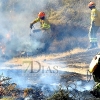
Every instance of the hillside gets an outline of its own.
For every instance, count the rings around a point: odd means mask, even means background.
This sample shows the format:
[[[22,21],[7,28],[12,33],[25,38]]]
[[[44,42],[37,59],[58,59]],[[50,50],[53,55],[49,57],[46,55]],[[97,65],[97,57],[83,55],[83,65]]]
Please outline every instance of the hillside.
[[[89,1],[90,0],[85,1],[81,0],[72,0],[74,1],[68,0],[59,0],[58,4],[55,3],[53,7],[52,6],[48,8],[50,12],[50,17],[49,17],[51,24],[52,22],[54,26],[55,25],[53,28],[54,34],[58,34],[54,37],[56,38],[53,43],[52,46],[54,51],[61,50],[61,51],[66,50],[67,50],[77,47],[83,48],[87,48],[88,44],[89,46],[88,33],[90,25],[90,10],[87,5],[88,5]],[[100,5],[99,7],[100,2],[99,0],[95,0],[95,1],[97,4],[97,8],[100,9]],[[100,34],[100,33],[98,33],[98,37]],[[98,39],[99,41],[99,38]]]
[[[32,88],[33,90],[32,94],[34,99],[38,98],[40,99],[40,97],[44,100],[48,97],[53,96],[54,92],[59,92],[58,90],[60,89],[62,94],[62,88],[64,91],[68,90],[66,94],[70,95],[74,100],[88,100],[98,100],[90,94],[90,91],[93,87],[94,83],[93,79],[88,76],[87,78],[87,71],[90,63],[93,57],[100,51],[99,48],[87,50],[89,43],[88,37],[88,33],[90,25],[90,10],[87,5],[88,5],[89,0],[38,0],[40,1],[34,0],[1,0],[0,5],[0,18],[1,16],[0,23],[1,24],[0,31],[0,64],[1,64],[0,68],[1,76],[11,77],[13,82],[17,84],[18,93],[19,97],[22,97],[23,89],[28,88]],[[44,11],[46,14],[46,16],[49,21],[51,25],[51,32],[52,38],[50,38],[47,32],[42,32],[40,28],[40,24],[38,23],[34,25],[33,29],[30,29],[30,24],[37,16],[39,11]],[[95,0],[98,10],[100,7],[100,0]],[[100,42],[99,36],[100,38],[100,33],[98,30],[98,41]],[[63,96],[58,93],[58,98]],[[12,96],[11,92],[8,96]],[[64,100],[62,98],[57,100]],[[57,99],[49,99],[52,100],[56,100]],[[70,87],[72,89],[67,89]],[[42,98],[41,96],[46,97]],[[100,44],[99,42],[99,46],[100,48]],[[90,79],[89,81],[86,79]]]
[[[38,48],[47,48],[43,45],[46,43],[41,43],[41,41],[37,39],[41,37],[41,32],[35,33],[38,34],[35,38],[34,36],[31,42],[29,34],[32,33],[32,30],[30,30],[29,26],[32,21],[36,18],[39,11],[44,11],[46,14],[47,19],[50,21],[51,25],[52,33],[51,32],[53,39],[46,45],[48,46],[46,51],[43,52],[48,53],[55,53],[68,51],[72,49],[77,47],[82,48],[87,48],[87,47],[89,44],[88,36],[88,32],[90,24],[90,9],[88,9],[88,4],[89,0],[72,0],[74,1],[68,0],[54,0],[56,1],[50,0],[46,1],[44,0],[40,0],[40,2],[30,0],[16,0],[18,1],[12,0],[13,1],[9,0],[7,1],[3,0],[2,2],[1,0],[0,12],[1,18],[0,23],[2,26],[0,29],[1,29],[0,40],[0,47],[2,48],[0,52],[1,53],[12,56],[16,56],[20,54],[22,52],[32,52],[32,55],[36,54],[41,53],[41,51],[37,51]],[[98,10],[99,8],[100,1],[99,0],[95,0]],[[38,24],[34,25],[35,29],[35,30],[40,28],[39,22]],[[98,32],[98,37],[99,37],[99,33]],[[100,42],[99,38],[98,38],[98,39]],[[7,53],[8,51],[9,53],[9,54]]]

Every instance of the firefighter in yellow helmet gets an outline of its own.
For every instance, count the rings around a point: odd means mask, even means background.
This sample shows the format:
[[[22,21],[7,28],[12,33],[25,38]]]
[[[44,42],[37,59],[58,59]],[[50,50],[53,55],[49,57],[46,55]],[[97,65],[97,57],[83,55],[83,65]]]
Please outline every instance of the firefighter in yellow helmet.
[[[38,23],[36,22],[40,22],[41,26],[41,29],[48,30],[46,29],[50,29],[50,25],[48,20],[46,19],[45,14],[44,12],[39,12],[38,14],[38,18],[37,18],[31,23],[30,24],[30,28],[32,29],[33,24]]]
[[[89,32],[89,37],[90,45],[88,49],[90,49],[98,47],[97,40],[97,35],[96,37],[97,33],[97,32],[100,26],[100,13],[96,8],[96,4],[95,3],[91,1],[88,5],[88,6],[91,10],[91,24]]]

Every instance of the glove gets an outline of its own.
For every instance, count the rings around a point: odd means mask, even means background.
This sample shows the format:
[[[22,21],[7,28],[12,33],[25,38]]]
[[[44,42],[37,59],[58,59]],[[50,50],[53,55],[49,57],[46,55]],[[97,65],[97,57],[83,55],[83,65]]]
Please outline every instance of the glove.
[[[32,30],[33,23],[30,23],[30,27]]]

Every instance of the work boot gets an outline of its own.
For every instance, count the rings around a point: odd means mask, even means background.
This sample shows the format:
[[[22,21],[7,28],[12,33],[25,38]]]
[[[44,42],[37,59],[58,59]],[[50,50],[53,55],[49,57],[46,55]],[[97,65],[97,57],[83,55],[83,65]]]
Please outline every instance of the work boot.
[[[90,47],[89,45],[88,49],[92,49],[95,48],[94,43],[95,42],[90,42]]]

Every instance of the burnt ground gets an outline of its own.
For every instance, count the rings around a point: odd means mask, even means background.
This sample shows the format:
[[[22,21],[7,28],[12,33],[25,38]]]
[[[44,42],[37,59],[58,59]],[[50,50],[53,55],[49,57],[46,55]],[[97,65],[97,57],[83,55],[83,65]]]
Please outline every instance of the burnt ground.
[[[92,49],[94,50],[90,50],[83,52],[75,54],[72,54],[68,56],[60,58],[54,59],[56,63],[57,62],[63,62],[64,65],[65,63],[65,68],[64,66],[61,68],[58,69],[64,71],[64,72],[61,76],[60,82],[64,82],[65,86],[67,87],[71,86],[73,92],[72,93],[76,95],[77,95],[79,96],[75,96],[73,97],[77,100],[99,100],[100,98],[95,98],[92,94],[91,96],[90,92],[92,89],[95,83],[94,82],[92,76],[88,73],[87,72],[87,71],[89,67],[89,65],[94,56],[100,51],[100,49]],[[74,90],[78,90],[79,91],[74,91]]]
[[[81,52],[74,54],[70,54],[65,56],[61,56],[61,55],[57,57],[57,55],[51,55],[47,57],[47,55],[38,57],[28,58],[13,58],[12,60],[8,61],[6,61],[4,65],[0,68],[2,69],[1,71],[6,69],[7,71],[6,75],[7,75],[13,78],[16,83],[23,86],[23,88],[27,88],[26,87],[25,85],[36,85],[37,86],[42,85],[42,89],[46,95],[47,91],[44,91],[46,86],[47,87],[51,90],[51,92],[55,90],[60,83],[60,85],[62,88],[63,89],[67,89],[71,92],[69,93],[75,95],[72,97],[76,100],[99,100],[90,94],[90,92],[92,89],[94,85],[94,82],[92,78],[91,79],[89,75],[87,78],[87,71],[90,63],[92,59],[99,51],[99,49],[94,49],[92,50],[87,50],[83,52]],[[23,65],[23,61],[33,61],[33,74],[29,72],[32,71],[32,69],[29,69],[31,68],[26,66],[28,65]],[[27,80],[29,81],[26,82],[26,80]],[[20,70],[20,73],[19,71],[17,70]],[[23,82],[25,81],[25,84]],[[12,75],[11,73],[12,71]],[[17,73],[19,72],[19,74]],[[23,79],[24,81],[22,81]],[[24,86],[22,85],[24,84]]]

